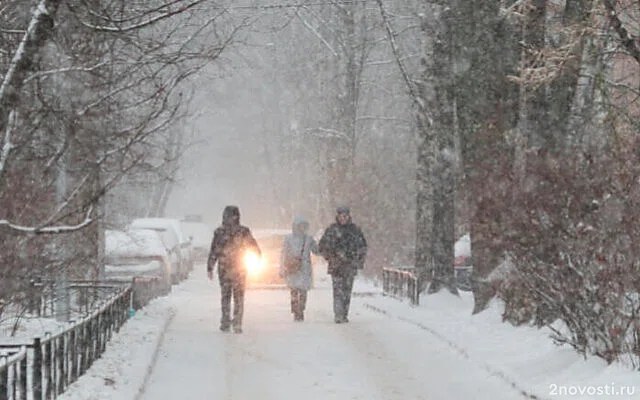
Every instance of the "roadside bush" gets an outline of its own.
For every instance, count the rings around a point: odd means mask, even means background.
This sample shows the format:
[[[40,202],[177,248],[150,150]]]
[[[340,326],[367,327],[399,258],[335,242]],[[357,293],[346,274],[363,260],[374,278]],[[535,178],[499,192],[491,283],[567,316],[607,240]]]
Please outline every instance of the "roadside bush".
[[[597,158],[583,155],[560,158],[547,157],[529,161],[526,180],[514,194],[513,204],[506,213],[510,230],[505,234],[509,255],[515,267],[501,285],[498,294],[505,302],[504,320],[515,324],[532,323],[538,326],[549,325],[554,332],[554,339],[559,343],[569,344],[583,354],[594,354],[610,362],[625,358],[640,367],[640,232],[640,190],[638,169],[628,149],[634,148],[630,146],[621,151]]]

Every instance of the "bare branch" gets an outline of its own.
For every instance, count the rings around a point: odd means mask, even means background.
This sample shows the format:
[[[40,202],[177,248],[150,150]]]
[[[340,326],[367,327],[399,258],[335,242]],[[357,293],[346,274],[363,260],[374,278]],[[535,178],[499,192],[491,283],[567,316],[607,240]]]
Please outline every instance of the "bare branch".
[[[96,31],[115,32],[121,33],[141,29],[179,14],[181,14],[198,5],[206,1],[207,0],[196,0],[191,3],[172,11],[163,11],[166,7],[164,6],[153,11],[160,13],[160,15],[151,17],[139,23],[123,27],[115,26],[107,26],[95,25],[79,19],[80,23],[87,27]],[[115,21],[109,19],[110,23]]]
[[[336,57],[339,55],[336,51],[319,32],[312,27],[306,19],[301,16],[298,10],[297,9],[296,14],[296,15],[306,28],[314,34],[324,45],[326,47],[330,50],[332,54]]]
[[[426,116],[430,124],[432,124],[432,119],[429,114],[423,99],[419,96],[416,88],[410,77],[402,60],[398,46],[395,39],[395,34],[391,26],[385,9],[381,0],[376,0],[378,4],[385,29],[390,42],[392,51],[395,59],[412,100],[418,107],[422,115]]]

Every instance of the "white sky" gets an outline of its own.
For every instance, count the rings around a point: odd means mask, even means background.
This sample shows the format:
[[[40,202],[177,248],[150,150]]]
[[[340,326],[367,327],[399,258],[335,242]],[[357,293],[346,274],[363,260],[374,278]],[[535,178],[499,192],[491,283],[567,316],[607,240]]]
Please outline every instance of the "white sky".
[[[294,322],[289,311],[288,292],[284,290],[248,290],[243,334],[222,333],[217,330],[219,315],[219,292],[217,282],[205,279],[204,266],[200,264],[187,280],[174,288],[169,296],[155,300],[131,319],[110,343],[104,356],[59,399],[64,400],[82,400],[244,399],[364,399],[369,400],[444,399],[520,399],[523,391],[543,399],[640,399],[640,380],[637,373],[621,365],[608,366],[596,357],[585,361],[569,348],[555,346],[548,337],[548,331],[531,328],[514,328],[500,322],[500,304],[477,316],[471,316],[472,297],[465,292],[460,299],[446,293],[423,297],[420,307],[379,295],[353,297],[349,324],[335,325],[332,318],[331,293],[326,276],[319,276],[317,288],[310,292],[305,322]],[[380,289],[363,282],[357,282],[356,293],[379,293]],[[609,390],[625,391],[624,395],[575,395],[577,391],[605,392]],[[564,390],[575,394],[566,396],[553,396]]]

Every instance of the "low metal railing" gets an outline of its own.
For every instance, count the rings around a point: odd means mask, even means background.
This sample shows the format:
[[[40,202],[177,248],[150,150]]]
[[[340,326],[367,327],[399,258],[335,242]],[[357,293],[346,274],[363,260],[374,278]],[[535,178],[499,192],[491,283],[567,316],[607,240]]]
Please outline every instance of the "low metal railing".
[[[86,372],[93,363],[106,350],[106,344],[119,329],[129,317],[133,293],[130,285],[91,315],[68,329],[55,335],[34,339],[33,347],[33,399],[54,399],[65,391],[68,386]]]
[[[383,294],[400,299],[409,299],[412,305],[418,305],[419,303],[420,285],[418,276],[413,269],[383,268],[382,272],[383,282]]]
[[[69,306],[74,313],[87,315],[101,303],[106,299],[113,297],[126,283],[115,281],[101,280],[103,281],[77,280],[70,280],[68,284],[67,291],[69,299]],[[57,281],[52,279],[40,279],[32,281],[33,292],[30,297],[28,305],[28,312],[39,317],[52,317],[56,315],[56,287]]]
[[[22,346],[18,348],[2,349],[4,353],[0,362],[0,399],[27,400],[27,346]]]
[[[93,363],[106,349],[106,344],[129,318],[131,309],[140,309],[159,294],[159,281],[152,279],[148,280],[136,279],[130,284],[120,285],[118,291],[110,298],[102,301],[97,308],[65,330],[56,334],[37,337],[30,343],[20,343],[0,344],[0,400],[35,400],[54,399],[64,392],[68,386],[86,372]],[[105,288],[112,283],[103,283],[95,286]]]

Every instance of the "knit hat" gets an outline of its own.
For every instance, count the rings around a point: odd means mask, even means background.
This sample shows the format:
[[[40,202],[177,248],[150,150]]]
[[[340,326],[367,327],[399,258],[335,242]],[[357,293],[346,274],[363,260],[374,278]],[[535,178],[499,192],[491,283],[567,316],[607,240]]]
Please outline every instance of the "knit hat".
[[[336,209],[336,214],[344,214],[349,215],[350,213],[350,208],[346,206],[341,206]]]

